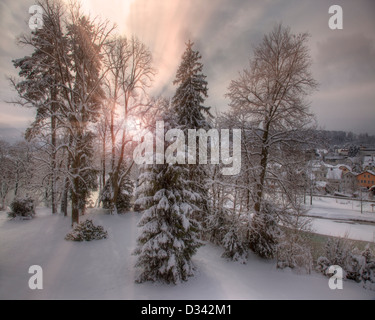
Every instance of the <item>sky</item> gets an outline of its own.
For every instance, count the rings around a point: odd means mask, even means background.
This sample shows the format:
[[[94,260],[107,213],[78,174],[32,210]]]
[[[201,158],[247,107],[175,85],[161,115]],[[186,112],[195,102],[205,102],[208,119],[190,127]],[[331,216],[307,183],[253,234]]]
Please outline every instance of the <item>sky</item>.
[[[268,33],[280,22],[289,27],[293,33],[309,32],[311,36],[309,44],[313,61],[312,72],[319,85],[319,90],[309,97],[311,104],[311,110],[316,116],[319,126],[323,129],[375,134],[375,0],[332,0],[190,0],[82,0],[83,8],[93,16],[98,16],[117,25],[117,33],[128,37],[135,35],[148,46],[153,55],[154,66],[159,70],[149,94],[156,95],[172,96],[175,88],[172,84],[187,41],[192,40],[201,54],[209,90],[209,97],[206,101],[206,105],[212,107],[212,113],[228,111],[229,100],[225,97],[230,81],[236,79],[241,71],[248,66],[254,48],[262,39],[263,35]],[[30,54],[30,50],[18,46],[16,39],[21,33],[28,33],[29,8],[36,0],[0,0],[0,137],[11,133],[21,135],[23,130],[31,123],[35,115],[35,110],[14,106],[5,102],[16,98],[6,77],[17,77],[17,72],[12,65],[12,60]],[[331,5],[340,5],[343,10],[343,30],[330,30],[328,23],[331,16],[328,11]]]

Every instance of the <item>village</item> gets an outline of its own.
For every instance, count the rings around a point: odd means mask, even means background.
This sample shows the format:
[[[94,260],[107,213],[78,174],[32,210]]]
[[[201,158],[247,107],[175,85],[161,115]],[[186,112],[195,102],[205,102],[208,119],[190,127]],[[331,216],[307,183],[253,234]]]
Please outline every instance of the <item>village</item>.
[[[366,200],[373,200],[375,193],[375,147],[370,147],[361,146],[355,152],[353,157],[353,152],[349,152],[349,148],[335,148],[331,151],[323,150],[316,150],[315,154],[309,159],[306,177],[309,185],[307,189],[311,192],[318,195],[330,195],[342,197],[355,198]]]

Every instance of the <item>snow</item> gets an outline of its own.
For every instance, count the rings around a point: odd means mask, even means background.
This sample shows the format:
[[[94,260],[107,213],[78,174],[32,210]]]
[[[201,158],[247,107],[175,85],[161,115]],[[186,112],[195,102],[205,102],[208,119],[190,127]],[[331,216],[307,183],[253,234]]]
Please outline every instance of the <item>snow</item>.
[[[361,215],[360,206],[360,201],[345,200],[331,199],[333,198],[313,197],[313,206],[305,206],[309,210],[307,215],[313,218],[312,225],[314,232],[326,235],[338,236],[342,237],[347,236],[351,239],[371,242],[375,242],[375,215],[369,203],[363,203],[363,212]]]
[[[327,180],[341,180],[342,176],[342,170],[338,168],[330,168],[327,173],[327,177],[326,175]]]
[[[99,299],[176,300],[185,299],[189,300],[256,299],[375,299],[375,292],[363,289],[360,284],[350,281],[344,281],[344,290],[331,291],[328,286],[328,279],[317,272],[311,275],[297,274],[289,270],[277,270],[275,261],[264,261],[251,254],[246,265],[227,261],[221,257],[224,250],[209,243],[199,249],[193,260],[196,267],[196,276],[187,282],[177,286],[150,283],[136,284],[135,280],[140,271],[134,268],[136,257],[132,255],[135,247],[139,231],[137,227],[140,217],[138,213],[129,213],[125,215],[105,215],[99,210],[93,210],[84,218],[91,218],[96,225],[101,225],[108,231],[109,239],[83,243],[68,242],[63,239],[70,230],[70,218],[65,218],[60,215],[53,216],[45,209],[38,209],[36,219],[29,221],[10,221],[4,212],[0,213],[0,299]],[[43,270],[43,290],[34,291],[28,288],[29,275],[28,270],[31,265],[40,265]]]

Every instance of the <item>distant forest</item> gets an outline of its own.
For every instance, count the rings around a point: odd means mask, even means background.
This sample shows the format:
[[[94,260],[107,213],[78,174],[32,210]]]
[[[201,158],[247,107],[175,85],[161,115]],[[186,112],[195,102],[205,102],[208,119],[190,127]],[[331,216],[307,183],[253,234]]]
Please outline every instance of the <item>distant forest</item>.
[[[360,134],[356,134],[352,132],[339,131],[335,131],[319,130],[318,132],[320,137],[331,147],[335,146],[342,147],[353,145],[371,147],[375,147],[375,135],[369,135],[368,133]]]

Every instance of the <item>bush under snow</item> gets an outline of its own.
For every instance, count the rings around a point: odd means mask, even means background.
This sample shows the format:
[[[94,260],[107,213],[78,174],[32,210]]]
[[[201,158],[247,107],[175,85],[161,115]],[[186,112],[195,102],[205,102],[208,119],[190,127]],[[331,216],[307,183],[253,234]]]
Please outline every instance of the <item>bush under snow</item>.
[[[345,279],[353,280],[359,283],[362,282],[364,287],[370,289],[375,290],[375,253],[367,246],[363,252],[359,252],[355,247],[354,249],[346,239],[339,239],[329,239],[326,245],[326,256],[320,257],[317,262],[317,270],[328,276],[332,276],[328,272],[329,267],[335,265],[340,266],[343,270]]]
[[[31,219],[34,217],[35,213],[35,209],[34,200],[29,197],[24,198],[16,199],[11,203],[10,208],[11,206],[11,211],[9,214],[10,217],[15,218],[27,219]]]
[[[83,222],[82,222],[75,227],[72,232],[68,233],[64,240],[76,241],[80,242],[85,241],[89,241],[105,239],[108,237],[108,233],[104,229],[102,226],[95,226],[92,221],[93,220],[87,220]]]

